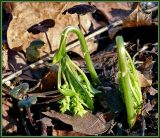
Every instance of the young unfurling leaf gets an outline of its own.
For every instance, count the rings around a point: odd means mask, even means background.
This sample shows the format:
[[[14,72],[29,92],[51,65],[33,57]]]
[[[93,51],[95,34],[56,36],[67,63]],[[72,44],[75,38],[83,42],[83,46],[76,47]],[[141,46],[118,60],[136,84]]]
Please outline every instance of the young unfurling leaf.
[[[100,92],[95,89],[92,86],[86,75],[84,73],[78,66],[74,64],[67,54],[66,49],[66,44],[67,34],[70,32],[76,33],[80,41],[81,47],[82,47],[82,51],[84,54],[84,58],[85,60],[90,73],[93,81],[95,85],[101,84],[100,83],[100,82],[97,75],[92,63],[88,49],[86,45],[86,42],[83,35],[79,29],[72,27],[67,27],[62,34],[59,51],[54,55],[53,60],[53,64],[58,63],[59,63],[58,78],[58,90],[66,97],[59,102],[60,104],[60,111],[63,113],[67,111],[80,116],[83,116],[86,112],[85,108],[92,110],[94,109],[94,104],[93,100],[94,94]],[[63,79],[63,83],[62,85],[62,81]]]
[[[135,68],[131,58],[129,54],[126,50],[124,46],[123,36],[117,36],[116,39],[116,43],[118,51],[118,56],[119,74],[119,86],[121,93],[122,98],[126,106],[127,116],[128,123],[130,128],[133,127],[136,121],[136,116],[140,114],[141,114],[142,104],[142,95],[140,86],[138,78],[136,69]]]

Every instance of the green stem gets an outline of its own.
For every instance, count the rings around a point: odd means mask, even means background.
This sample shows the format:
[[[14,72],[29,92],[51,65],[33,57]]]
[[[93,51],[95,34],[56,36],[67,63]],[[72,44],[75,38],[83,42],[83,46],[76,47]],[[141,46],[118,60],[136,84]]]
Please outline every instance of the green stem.
[[[128,73],[129,71],[126,56],[126,51],[124,45],[123,37],[121,36],[117,36],[116,39],[116,43],[118,50],[118,62],[120,74],[119,78],[122,91],[124,97],[123,98],[126,106],[127,116],[128,123],[130,127],[134,127],[133,126],[136,120],[136,111],[134,107],[134,100],[132,96],[132,90],[129,83],[130,79],[129,73]]]
[[[61,39],[60,48],[57,54],[58,54],[58,55],[54,63],[60,61],[66,54],[66,40],[69,32],[71,32],[75,33],[78,37],[80,41],[81,47],[82,53],[83,51],[84,59],[85,61],[88,69],[90,73],[92,79],[95,85],[99,85],[100,83],[100,81],[96,72],[93,65],[90,55],[86,42],[86,41],[83,34],[82,33],[79,29],[75,27],[70,26],[68,27],[63,31]]]

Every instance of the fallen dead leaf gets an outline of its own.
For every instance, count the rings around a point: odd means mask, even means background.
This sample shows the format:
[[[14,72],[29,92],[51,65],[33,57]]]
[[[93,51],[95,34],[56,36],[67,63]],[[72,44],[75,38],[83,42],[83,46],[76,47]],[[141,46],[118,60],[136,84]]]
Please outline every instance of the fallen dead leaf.
[[[142,67],[145,71],[145,69],[150,68],[150,70],[153,64],[153,57],[149,56],[151,57],[146,57],[146,58],[143,64],[142,63]]]
[[[42,33],[35,35],[31,34],[27,32],[27,29],[33,25],[38,23],[46,19],[51,19],[55,20],[55,24],[54,28],[50,28],[47,33],[50,41],[51,42],[52,50],[58,49],[60,41],[62,31],[63,31],[65,27],[70,26],[78,26],[78,18],[76,14],[68,15],[63,15],[62,13],[64,10],[74,6],[81,3],[77,2],[27,2],[11,2],[9,3],[4,3],[4,8],[8,11],[12,13],[13,18],[9,25],[7,33],[8,43],[10,48],[18,51],[21,50],[26,51],[26,49],[32,41],[36,39],[40,39],[44,41],[45,45],[42,49],[44,52],[41,56],[45,55],[45,52],[49,53],[48,43],[47,41],[44,33]],[[89,27],[90,29],[91,23],[90,16],[86,15],[82,16],[81,19],[81,23],[85,29],[86,30],[88,31]],[[96,50],[97,49],[97,45],[92,41],[88,43],[89,50],[92,52]],[[79,46],[79,48],[74,49],[74,47],[70,50],[81,55],[82,57],[82,53]],[[76,35],[71,33],[68,38],[69,42],[78,37],[74,36]]]
[[[101,119],[89,112],[86,113],[83,117],[75,116],[71,116],[66,114],[62,114],[52,110],[49,112],[50,111],[45,112],[41,112],[45,115],[52,118],[57,119],[67,124],[71,125],[74,131],[77,132],[89,135],[94,135],[101,134],[108,130],[110,127],[111,123],[109,122],[104,123]]]
[[[17,123],[16,119],[12,117],[12,115],[8,113],[10,107],[11,108],[12,107],[12,103],[6,99],[3,98],[2,103],[2,122],[1,126],[2,124],[2,129],[4,134],[9,133],[11,134],[17,132]]]
[[[88,136],[88,135],[81,133],[73,131],[71,131],[59,130],[53,129],[52,134],[54,136]]]
[[[117,3],[113,2],[91,2],[91,5],[95,5],[98,9],[104,13],[107,18],[108,18],[109,22],[113,22],[114,21],[125,17],[129,15],[131,8],[131,6],[126,2],[115,2]]]
[[[115,113],[115,114],[120,112],[124,110],[122,101],[120,95],[119,91],[118,91],[115,89],[104,87],[100,87],[99,90],[103,92],[102,93],[101,95],[97,95],[97,99],[98,98],[100,103],[105,110],[109,110],[113,113]]]
[[[134,11],[132,12],[128,15],[125,16],[127,17],[121,18],[122,22],[122,25],[120,26],[113,27],[110,29],[109,30],[109,36],[112,40],[114,38],[117,33],[118,32],[123,29],[126,28],[130,28],[144,26],[151,26],[152,24],[152,17],[151,13],[148,14],[143,11],[142,10],[140,5],[138,4]]]
[[[139,77],[140,86],[143,87],[147,87],[152,85],[152,79],[148,79],[139,71],[137,71],[138,79]]]
[[[151,86],[152,87],[149,87],[147,91],[149,92],[149,94],[153,96],[158,93],[158,90],[157,90]]]
[[[11,50],[10,49],[8,53],[9,55],[9,60],[8,58],[9,65],[9,69],[13,71],[14,72],[19,70],[27,66],[26,60],[24,54],[22,52],[18,52]]]
[[[36,92],[42,92],[55,90],[55,89],[57,85],[58,73],[58,69],[57,68],[54,68],[50,69],[38,83],[37,85],[38,87],[33,91]]]
[[[124,19],[123,20],[123,27],[131,27],[142,26],[151,25],[152,23],[152,17],[151,13],[147,14],[143,12],[141,7],[139,3],[136,8],[129,16]]]
[[[2,70],[4,71],[8,69],[8,50],[7,45],[3,43],[2,46]]]

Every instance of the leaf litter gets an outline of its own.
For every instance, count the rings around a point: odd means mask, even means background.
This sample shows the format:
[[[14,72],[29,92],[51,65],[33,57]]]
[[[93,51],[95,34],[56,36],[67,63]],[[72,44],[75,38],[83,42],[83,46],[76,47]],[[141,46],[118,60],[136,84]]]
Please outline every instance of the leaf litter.
[[[88,42],[89,49],[92,54],[92,59],[96,70],[103,84],[104,85],[97,88],[104,93],[95,96],[95,109],[93,113],[88,112],[83,118],[67,114],[63,114],[59,113],[59,109],[57,101],[63,97],[57,90],[57,69],[50,66],[50,61],[45,62],[35,68],[30,69],[15,79],[7,82],[9,84],[6,90],[13,89],[16,85],[27,82],[30,87],[27,95],[30,97],[35,95],[38,99],[37,104],[31,106],[29,115],[25,109],[21,118],[18,109],[18,102],[6,94],[3,89],[2,109],[4,110],[2,119],[3,133],[5,135],[40,135],[45,136],[49,135],[58,136],[77,136],[98,135],[102,136],[111,135],[158,135],[158,116],[157,118],[158,110],[158,54],[157,56],[158,38],[157,32],[158,24],[156,20],[157,16],[154,10],[153,14],[143,11],[148,10],[145,3],[135,3],[135,7],[125,2],[121,3],[107,2],[92,2],[86,3],[68,2],[53,2],[55,3],[45,2],[44,4],[36,2],[12,3],[3,2],[3,7],[7,12],[11,13],[13,18],[10,23],[7,29],[7,40],[8,46],[3,47],[3,73],[9,73],[8,69],[14,72],[28,66],[30,63],[40,59],[44,56],[57,49],[60,41],[60,35],[64,28],[69,25],[75,26],[79,26],[78,18],[74,13],[80,14],[81,16],[80,21],[87,33],[92,33],[93,29],[97,29],[102,26],[111,24],[109,30]],[[118,77],[117,54],[114,39],[117,34],[121,34],[125,37],[126,47],[134,61],[139,75],[143,96],[143,116],[137,117],[137,122],[135,126],[132,130],[128,130],[124,105],[119,94],[118,81],[117,82]],[[44,47],[41,47],[39,52],[40,56],[32,61],[27,61],[27,49],[30,43],[38,39],[45,42]],[[82,54],[79,47],[69,50],[71,51],[70,56],[75,62],[85,73],[88,78],[88,70],[86,69],[86,65],[82,59]],[[117,27],[112,27],[112,23],[118,19],[122,19],[122,24]],[[68,39],[70,42],[76,38],[72,33]],[[30,114],[31,116],[36,126],[32,126],[30,119]],[[153,36],[157,35],[157,38],[150,37],[150,39],[144,39],[149,35]],[[147,35],[143,30],[150,31]],[[142,36],[137,35],[137,33],[142,32]],[[32,9],[29,13],[28,11],[32,6]],[[93,24],[91,31],[90,29],[92,22]],[[9,97],[9,101],[5,99],[7,97]],[[83,29],[82,33],[86,33]],[[18,129],[20,128],[25,128],[22,130]],[[16,109],[16,114],[13,113]],[[156,6],[156,2],[153,7]],[[49,46],[51,43],[51,49]],[[19,25],[17,29],[17,24]]]

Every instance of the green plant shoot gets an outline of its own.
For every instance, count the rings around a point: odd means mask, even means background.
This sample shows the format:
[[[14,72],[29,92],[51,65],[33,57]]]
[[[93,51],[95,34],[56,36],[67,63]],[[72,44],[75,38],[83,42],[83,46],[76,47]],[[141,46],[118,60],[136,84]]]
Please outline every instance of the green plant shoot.
[[[58,76],[58,90],[64,95],[64,99],[63,99],[59,102],[60,104],[60,109],[62,113],[69,111],[77,115],[82,116],[87,112],[84,108],[84,107],[89,109],[92,110],[94,109],[94,105],[93,98],[95,93],[99,93],[100,92],[95,89],[94,89],[90,83],[90,82],[82,70],[75,64],[72,61],[67,54],[66,47],[66,41],[68,33],[71,32],[75,33],[78,37],[80,41],[82,51],[84,54],[84,58],[92,79],[95,85],[101,84],[100,83],[100,82],[91,60],[89,51],[88,50],[85,39],[83,35],[80,30],[74,27],[68,27],[63,31],[62,35],[59,49],[55,54],[53,58],[53,64],[58,63],[59,63]],[[62,83],[63,80],[63,85]]]
[[[141,89],[139,81],[135,67],[131,58],[124,45],[124,41],[122,36],[117,36],[116,38],[116,42],[118,53],[118,57],[119,77],[119,85],[122,97],[123,100],[126,106],[127,116],[127,120],[130,128],[132,128],[134,125],[136,121],[136,116],[140,114],[141,114],[142,106],[142,96]]]

